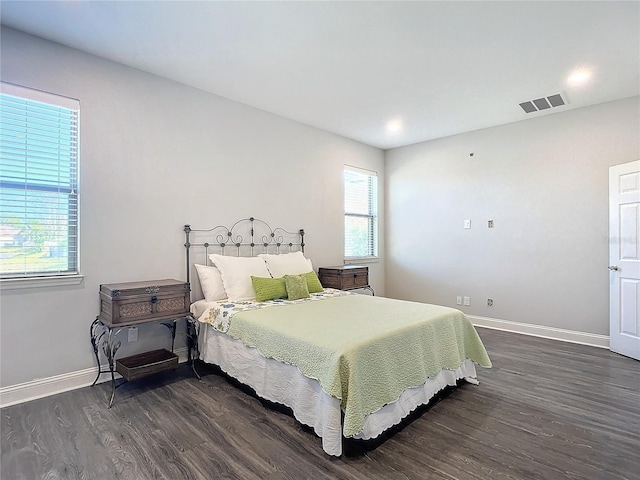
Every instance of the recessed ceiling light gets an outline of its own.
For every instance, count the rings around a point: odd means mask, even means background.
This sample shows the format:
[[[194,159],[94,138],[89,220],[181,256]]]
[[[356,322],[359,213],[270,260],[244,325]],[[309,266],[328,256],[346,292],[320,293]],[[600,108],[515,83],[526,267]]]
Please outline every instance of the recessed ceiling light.
[[[573,85],[578,85],[583,83],[587,81],[591,77],[592,73],[590,69],[585,68],[581,68],[574,71],[567,79],[568,82]]]
[[[386,126],[387,130],[388,131],[392,133],[398,132],[402,127],[402,122],[399,120],[392,120],[388,122]]]

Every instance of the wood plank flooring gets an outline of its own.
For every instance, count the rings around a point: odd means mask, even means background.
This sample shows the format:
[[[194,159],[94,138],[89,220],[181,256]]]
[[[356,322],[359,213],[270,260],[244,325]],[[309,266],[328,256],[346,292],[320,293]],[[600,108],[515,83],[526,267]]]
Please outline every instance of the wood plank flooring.
[[[320,439],[280,409],[257,400],[215,369],[208,369],[200,382],[185,365],[172,372],[125,384],[118,389],[114,406],[107,410],[108,383],[1,409],[1,480],[72,479],[352,479],[514,479],[640,480],[640,362],[601,349],[479,328],[494,365],[491,370],[478,369],[480,386],[464,384],[443,394],[428,407],[423,408],[379,443],[347,441],[343,457],[332,458],[322,452]]]

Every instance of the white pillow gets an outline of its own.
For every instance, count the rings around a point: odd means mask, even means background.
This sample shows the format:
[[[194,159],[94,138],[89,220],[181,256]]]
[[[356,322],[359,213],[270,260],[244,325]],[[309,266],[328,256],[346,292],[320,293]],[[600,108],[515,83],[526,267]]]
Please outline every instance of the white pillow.
[[[251,280],[250,276],[265,277],[269,277],[270,275],[265,262],[262,258],[256,257],[239,257],[225,256],[217,254],[212,254],[208,256],[220,271],[225,290],[230,301],[248,301],[257,299]]]
[[[313,267],[311,261],[305,257],[301,251],[284,254],[259,254],[258,257],[263,258],[266,263],[270,273],[273,278],[283,277],[285,275],[295,275],[307,273],[313,270]]]
[[[227,298],[220,272],[217,267],[205,265],[195,264],[196,269],[200,283],[200,285],[206,301],[209,302],[220,300]]]

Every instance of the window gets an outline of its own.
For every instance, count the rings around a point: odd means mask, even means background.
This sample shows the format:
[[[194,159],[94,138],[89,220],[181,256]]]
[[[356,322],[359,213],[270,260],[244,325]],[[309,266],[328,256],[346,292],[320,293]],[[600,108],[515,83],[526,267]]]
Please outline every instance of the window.
[[[361,259],[377,257],[377,173],[349,166],[345,166],[344,173],[345,230],[345,259]]]
[[[5,83],[1,83],[0,102],[0,275],[4,278],[16,278],[54,276],[78,273],[78,140],[79,101]]]

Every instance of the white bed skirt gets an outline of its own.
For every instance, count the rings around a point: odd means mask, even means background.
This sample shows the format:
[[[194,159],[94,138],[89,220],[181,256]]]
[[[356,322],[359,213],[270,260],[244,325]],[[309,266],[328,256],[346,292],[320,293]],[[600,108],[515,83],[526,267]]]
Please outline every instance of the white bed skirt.
[[[199,336],[200,359],[207,363],[218,365],[225,373],[254,389],[259,396],[265,399],[291,408],[295,417],[300,423],[312,427],[317,435],[322,438],[323,450],[330,455],[340,456],[342,452],[342,433],[340,399],[331,396],[324,392],[317,380],[303,376],[296,366],[263,357],[257,349],[245,346],[242,342],[222,333],[218,332],[209,325],[201,324]],[[469,382],[477,385],[475,364],[467,359],[457,370],[443,370],[435,377],[427,379],[424,385],[405,390],[398,400],[367,416],[363,430],[352,438],[373,439],[389,428],[397,424],[419,406],[426,403],[445,387],[456,385],[456,381],[463,378]]]

